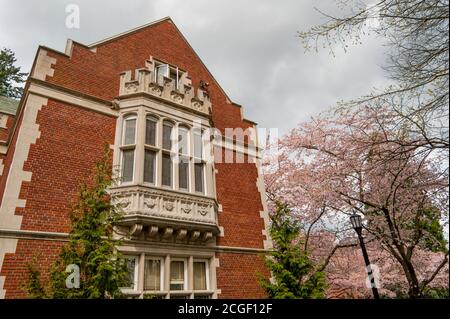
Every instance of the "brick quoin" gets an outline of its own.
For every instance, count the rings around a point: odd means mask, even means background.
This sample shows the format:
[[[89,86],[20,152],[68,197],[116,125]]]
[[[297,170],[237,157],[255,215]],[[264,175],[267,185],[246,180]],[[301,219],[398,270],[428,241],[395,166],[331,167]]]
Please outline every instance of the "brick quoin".
[[[105,144],[113,144],[117,118],[49,98],[38,113],[36,122],[39,126],[40,136],[31,146],[23,170],[32,173],[31,181],[22,183],[19,198],[27,201],[25,207],[16,209],[15,214],[22,216],[21,230],[66,233],[70,231],[69,220],[70,205],[76,200],[80,183],[87,181],[92,174],[95,163],[102,157]],[[82,94],[111,102],[119,93],[119,73],[144,67],[150,56],[187,70],[196,88],[202,80],[210,83],[209,90],[212,106],[212,125],[223,132],[227,128],[251,128],[255,123],[242,118],[240,106],[231,102],[170,19],[165,19],[160,22],[97,45],[94,50],[74,42],[70,56],[45,48],[49,57],[56,59],[56,63],[52,65],[53,75],[46,75],[45,82]],[[225,236],[217,236],[216,245],[221,246],[263,249],[263,243],[267,238],[262,233],[264,222],[260,215],[262,210],[261,195],[256,184],[258,173],[255,163],[215,163],[217,199],[223,210],[218,213],[219,226],[223,227]],[[217,268],[217,287],[221,292],[218,298],[262,298],[266,297],[257,280],[258,273],[268,277],[268,272],[264,265],[262,255],[258,253],[222,253],[215,253],[220,262]],[[0,272],[0,276],[5,276],[6,298],[26,298],[23,286],[28,275],[26,265],[33,257],[33,253],[41,253],[39,264],[44,274],[59,252],[62,241],[19,239],[15,253],[6,253]],[[4,171],[0,184],[0,197],[4,192],[8,173],[15,149],[23,115],[18,112],[16,127],[6,155],[2,155]]]

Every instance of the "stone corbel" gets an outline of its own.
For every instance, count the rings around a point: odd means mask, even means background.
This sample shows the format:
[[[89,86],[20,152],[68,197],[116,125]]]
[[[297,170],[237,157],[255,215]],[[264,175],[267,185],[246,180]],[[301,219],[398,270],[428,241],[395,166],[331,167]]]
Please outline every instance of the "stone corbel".
[[[166,229],[165,227],[163,234],[163,238],[166,239],[170,238],[173,234],[173,228],[169,227],[167,227]]]
[[[200,231],[192,231],[190,235],[190,240],[194,241],[198,240],[201,234]]]
[[[202,238],[201,238],[203,242],[207,242],[211,240],[213,237],[213,236],[212,232],[205,232],[202,234]]]
[[[185,229],[179,229],[177,232],[176,239],[179,240],[184,240],[182,239],[186,238],[187,234],[187,230]]]
[[[158,234],[159,230],[158,226],[149,226],[148,235],[151,238],[155,238]]]
[[[135,224],[130,227],[130,235],[133,236],[137,236],[142,232],[143,226],[142,224]]]

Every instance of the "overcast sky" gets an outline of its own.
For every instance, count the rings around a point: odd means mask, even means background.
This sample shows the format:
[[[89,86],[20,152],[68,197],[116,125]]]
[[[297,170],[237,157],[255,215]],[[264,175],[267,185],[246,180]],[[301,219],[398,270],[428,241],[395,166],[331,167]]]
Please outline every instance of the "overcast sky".
[[[314,10],[314,6],[328,13],[339,14],[334,0],[264,0],[246,1],[176,0],[81,1],[44,0],[40,1],[11,0],[0,0],[0,47],[7,47],[15,52],[23,71],[29,71],[39,43],[63,52],[67,38],[88,44],[167,16],[171,17],[233,101],[244,106],[244,114],[246,118],[256,121],[261,128],[278,127],[283,134],[299,123],[332,106],[341,99],[351,99],[367,93],[374,87],[383,87],[386,82],[385,75],[381,68],[385,60],[384,48],[379,38],[365,38],[363,45],[353,47],[346,53],[338,49],[334,58],[326,48],[318,53],[305,51],[296,33],[324,21],[320,13]],[[80,7],[80,29],[65,28],[66,6],[73,3]]]

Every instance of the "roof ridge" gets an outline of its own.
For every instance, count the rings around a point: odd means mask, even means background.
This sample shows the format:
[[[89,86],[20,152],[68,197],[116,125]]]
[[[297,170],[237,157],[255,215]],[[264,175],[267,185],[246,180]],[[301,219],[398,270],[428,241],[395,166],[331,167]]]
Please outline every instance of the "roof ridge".
[[[125,36],[131,33],[133,33],[142,29],[162,22],[167,20],[172,22],[173,24],[173,20],[168,16],[165,17],[151,22],[131,29],[112,36],[106,38],[102,40],[94,42],[94,43],[87,45],[89,48],[93,48],[97,46],[105,43],[120,37]]]

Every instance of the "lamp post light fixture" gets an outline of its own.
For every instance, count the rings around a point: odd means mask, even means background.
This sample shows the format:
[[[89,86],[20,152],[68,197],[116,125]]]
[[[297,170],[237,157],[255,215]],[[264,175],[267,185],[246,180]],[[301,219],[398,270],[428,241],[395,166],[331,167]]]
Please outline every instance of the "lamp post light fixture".
[[[369,259],[367,252],[362,235],[362,219],[360,215],[356,214],[352,214],[350,217],[350,221],[352,225],[358,236],[363,255],[365,262],[368,275],[369,281],[370,282],[374,299],[379,299],[378,289],[377,288],[375,284],[375,280]]]

